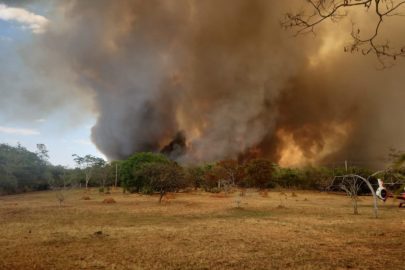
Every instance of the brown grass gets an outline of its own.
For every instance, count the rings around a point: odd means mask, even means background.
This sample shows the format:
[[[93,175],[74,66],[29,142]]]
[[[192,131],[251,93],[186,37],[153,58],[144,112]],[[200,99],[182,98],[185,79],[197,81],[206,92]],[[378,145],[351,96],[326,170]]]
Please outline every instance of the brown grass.
[[[174,193],[166,193],[164,196],[165,199],[168,200],[174,200],[176,197]]]
[[[360,216],[352,215],[351,202],[344,196],[299,191],[299,200],[286,200],[281,208],[279,195],[270,191],[268,198],[263,198],[255,191],[248,190],[243,198],[243,208],[236,210],[234,201],[239,194],[217,198],[203,192],[176,194],[176,199],[169,204],[158,204],[158,196],[147,196],[122,194],[121,190],[113,190],[112,195],[118,202],[107,206],[101,202],[106,198],[95,190],[90,190],[91,201],[82,201],[83,191],[76,190],[65,192],[65,207],[59,208],[54,192],[46,192],[0,197],[0,269],[170,269],[388,269],[400,269],[404,267],[403,261],[405,232],[405,210],[390,202],[380,205],[380,219],[373,219],[370,197],[364,197],[359,206]]]
[[[262,190],[261,190],[258,192],[260,196],[264,198],[268,198],[268,190],[266,189]]]
[[[210,195],[210,197],[215,198],[227,198],[231,197],[227,194],[223,192],[218,192],[220,193],[214,193]]]

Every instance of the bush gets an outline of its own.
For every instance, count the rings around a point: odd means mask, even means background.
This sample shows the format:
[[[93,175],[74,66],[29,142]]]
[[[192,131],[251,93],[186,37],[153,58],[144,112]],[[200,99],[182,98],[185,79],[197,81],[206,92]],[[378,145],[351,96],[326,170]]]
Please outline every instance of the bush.
[[[209,192],[214,193],[220,193],[221,191],[219,188],[215,187],[214,187],[210,189]]]
[[[143,185],[143,186],[140,191],[140,193],[147,195],[152,195],[154,191],[152,187],[149,185]]]
[[[299,186],[303,184],[302,183],[302,179],[303,179],[302,175],[301,170],[293,168],[283,168],[277,167],[275,176],[277,184],[284,188],[300,187]]]

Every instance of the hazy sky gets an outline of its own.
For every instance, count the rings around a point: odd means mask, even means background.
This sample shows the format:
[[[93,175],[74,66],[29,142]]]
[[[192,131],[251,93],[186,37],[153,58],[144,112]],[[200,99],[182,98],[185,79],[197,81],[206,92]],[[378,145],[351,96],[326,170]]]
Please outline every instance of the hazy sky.
[[[21,48],[29,46],[44,31],[48,24],[47,13],[48,6],[46,2],[28,5],[13,7],[13,1],[8,1],[7,6],[0,1],[0,92],[1,96],[0,107],[0,142],[15,145],[19,143],[31,150],[36,150],[36,143],[45,143],[50,152],[50,161],[55,164],[74,165],[71,156],[74,152],[80,155],[89,154],[103,156],[90,141],[90,131],[95,122],[95,115],[79,104],[81,102],[73,97],[58,108],[51,111],[47,108],[47,103],[52,101],[53,96],[46,93],[57,92],[58,84],[44,75],[38,74],[22,57]],[[37,103],[41,109],[34,111],[24,106],[26,99],[31,99],[31,102]],[[36,91],[40,88],[46,91]],[[80,117],[73,113],[79,113]]]

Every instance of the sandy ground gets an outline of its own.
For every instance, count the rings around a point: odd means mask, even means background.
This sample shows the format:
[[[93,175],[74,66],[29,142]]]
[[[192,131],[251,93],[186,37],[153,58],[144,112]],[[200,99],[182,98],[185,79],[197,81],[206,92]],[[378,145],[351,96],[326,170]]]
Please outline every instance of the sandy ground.
[[[223,269],[405,269],[405,209],[400,209],[391,201],[379,205],[379,219],[373,219],[371,197],[361,197],[359,215],[352,215],[351,200],[341,195],[300,191],[295,191],[294,197],[291,191],[269,192],[267,197],[251,189],[240,201],[241,208],[236,208],[239,192],[225,196],[196,192],[173,195],[159,206],[157,196],[127,195],[116,189],[111,195],[100,194],[94,189],[86,195],[84,190],[65,191],[65,204],[60,208],[55,191],[0,197],[0,269]],[[103,200],[112,197],[116,204],[104,204]],[[92,200],[83,200],[82,196],[89,196]]]

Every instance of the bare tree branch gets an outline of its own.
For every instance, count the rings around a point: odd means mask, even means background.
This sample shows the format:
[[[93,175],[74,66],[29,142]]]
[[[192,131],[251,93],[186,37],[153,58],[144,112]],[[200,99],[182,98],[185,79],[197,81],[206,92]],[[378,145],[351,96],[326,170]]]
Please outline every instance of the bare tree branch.
[[[370,35],[361,36],[361,30],[353,25],[351,35],[354,41],[349,45],[344,48],[345,52],[361,52],[363,55],[374,54],[383,67],[387,67],[388,59],[397,60],[398,57],[405,57],[405,45],[401,48],[395,48],[390,45],[388,40],[381,42],[376,39],[380,34],[385,17],[400,16],[405,16],[400,12],[400,8],[405,6],[405,1],[391,0],[307,0],[311,12],[286,13],[281,24],[286,29],[295,29],[297,35],[308,33],[315,33],[315,28],[327,19],[336,22],[347,16],[347,9],[362,8],[368,11],[372,10],[377,16],[377,20],[375,23],[374,29]]]

